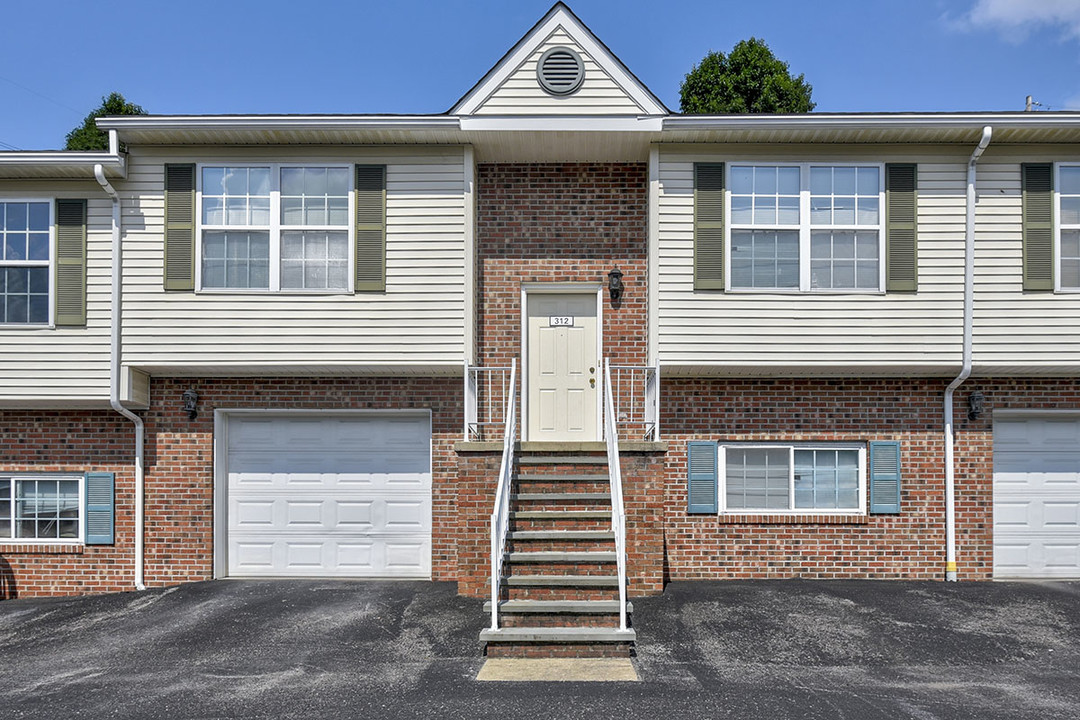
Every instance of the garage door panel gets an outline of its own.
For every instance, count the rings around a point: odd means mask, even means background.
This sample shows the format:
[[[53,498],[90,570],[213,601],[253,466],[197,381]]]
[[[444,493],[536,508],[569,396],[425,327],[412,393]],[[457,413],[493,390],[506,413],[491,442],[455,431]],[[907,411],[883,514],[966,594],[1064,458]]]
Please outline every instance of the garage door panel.
[[[430,577],[431,525],[430,424],[426,416],[393,416],[379,415],[334,417],[236,416],[228,419],[227,515],[228,519],[228,574],[246,576],[353,576]]]

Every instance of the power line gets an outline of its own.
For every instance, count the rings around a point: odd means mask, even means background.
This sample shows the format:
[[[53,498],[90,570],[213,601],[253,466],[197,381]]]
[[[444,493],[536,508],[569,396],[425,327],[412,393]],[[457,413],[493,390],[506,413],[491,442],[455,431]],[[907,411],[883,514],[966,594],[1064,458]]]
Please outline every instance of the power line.
[[[23,85],[9,78],[0,75],[0,80],[3,80],[23,90],[66,109],[78,114],[80,111],[66,104]]]
[[[0,146],[6,149],[15,151],[19,151],[22,149],[6,142],[0,141]]]

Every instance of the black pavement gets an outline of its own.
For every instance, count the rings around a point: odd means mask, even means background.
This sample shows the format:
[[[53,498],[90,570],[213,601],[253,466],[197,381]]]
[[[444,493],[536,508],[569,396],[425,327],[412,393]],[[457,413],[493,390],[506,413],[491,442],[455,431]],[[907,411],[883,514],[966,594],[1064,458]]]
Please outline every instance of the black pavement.
[[[1080,718],[1080,583],[930,583],[830,581],[672,583],[662,597],[634,600],[640,683],[480,683],[473,679],[483,662],[476,637],[486,620],[478,600],[456,597],[454,585],[417,582],[219,581],[141,592],[72,599],[19,599],[0,602],[0,718],[560,718],[727,718],[777,720],[785,718],[1040,718]]]

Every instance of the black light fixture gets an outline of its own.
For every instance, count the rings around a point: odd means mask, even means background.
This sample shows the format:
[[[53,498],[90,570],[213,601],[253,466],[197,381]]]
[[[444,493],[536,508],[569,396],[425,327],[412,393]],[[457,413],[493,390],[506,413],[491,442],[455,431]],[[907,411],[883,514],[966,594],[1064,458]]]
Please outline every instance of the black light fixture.
[[[193,389],[189,389],[184,391],[182,395],[183,405],[183,410],[188,413],[189,419],[193,420],[197,418],[198,414],[197,405],[199,397],[198,393]]]
[[[624,287],[622,280],[623,274],[616,265],[608,274],[609,282],[608,286],[610,298],[612,302],[618,302],[621,298],[623,293]]]
[[[983,393],[977,391],[970,394],[968,398],[968,420],[976,420],[981,416],[985,408],[985,398]]]

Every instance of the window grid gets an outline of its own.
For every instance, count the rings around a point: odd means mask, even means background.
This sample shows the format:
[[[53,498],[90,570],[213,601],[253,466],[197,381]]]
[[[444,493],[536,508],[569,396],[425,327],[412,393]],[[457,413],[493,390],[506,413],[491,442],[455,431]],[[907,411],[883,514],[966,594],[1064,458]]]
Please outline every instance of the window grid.
[[[1080,290],[1080,166],[1063,165],[1058,167],[1057,198],[1058,207],[1056,215],[1058,224],[1058,288],[1066,290]]]
[[[842,447],[817,448],[805,445],[781,446],[721,445],[723,469],[719,475],[724,485],[719,495],[722,500],[721,512],[761,514],[779,513],[800,514],[865,513],[866,481],[866,457],[864,448]],[[756,488],[749,485],[748,480],[761,483]]]
[[[81,539],[82,506],[81,479],[74,477],[30,477],[10,476],[0,479],[0,540],[21,541],[76,541]]]
[[[880,292],[884,284],[883,241],[883,165],[819,165],[810,163],[797,165],[729,165],[728,288],[737,290]]]
[[[272,164],[265,166],[203,166],[199,169],[201,218],[199,251],[201,256],[199,286],[201,290],[233,290],[349,292],[351,280],[348,268],[351,257],[351,174],[348,166],[297,166]]]
[[[50,312],[51,203],[39,201],[0,201],[0,324],[29,325],[48,325]]]

